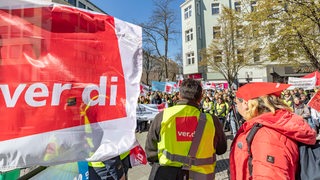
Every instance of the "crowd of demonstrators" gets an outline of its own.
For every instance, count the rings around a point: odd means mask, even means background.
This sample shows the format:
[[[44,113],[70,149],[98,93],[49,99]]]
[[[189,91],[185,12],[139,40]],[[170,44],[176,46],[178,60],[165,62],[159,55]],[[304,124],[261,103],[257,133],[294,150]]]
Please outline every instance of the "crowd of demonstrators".
[[[279,83],[265,83],[250,83],[243,86],[237,90],[214,90],[210,89],[202,91],[198,102],[191,104],[201,112],[212,115],[214,124],[218,123],[221,124],[215,127],[215,131],[220,131],[225,138],[223,131],[230,131],[234,139],[231,147],[230,158],[230,173],[231,179],[249,179],[270,178],[272,175],[284,180],[286,178],[293,179],[298,165],[299,157],[297,142],[308,144],[314,144],[320,125],[320,112],[308,106],[308,103],[320,88],[306,91],[301,88],[296,88],[292,90],[286,90],[291,85],[285,84],[280,84],[280,88],[278,87]],[[150,92],[145,95],[149,103],[167,103],[168,108],[158,114],[149,129],[146,144],[146,149],[148,160],[152,165],[152,170],[150,179],[165,179],[170,176],[174,179],[189,177],[190,165],[189,169],[184,166],[185,162],[178,162],[182,159],[174,157],[171,152],[178,153],[179,157],[189,156],[186,151],[176,151],[176,147],[180,147],[179,142],[171,137],[178,134],[174,130],[177,125],[172,122],[172,117],[180,116],[180,111],[185,117],[189,114],[177,108],[190,105],[188,104],[180,103],[186,101],[195,101],[185,98],[179,99],[185,95],[178,93],[170,94],[159,92]],[[246,140],[252,129],[257,123],[262,128],[256,134],[255,140],[251,142],[250,152]],[[176,143],[177,146],[168,145],[168,143]],[[186,129],[190,128],[188,123],[185,123]],[[214,147],[218,153],[218,147]]]
[[[158,104],[166,103],[166,107],[170,107],[176,104],[179,99],[179,92],[175,92],[171,94],[165,92],[155,91],[150,91],[145,94],[141,94],[138,99],[137,103],[140,104]],[[150,123],[149,121],[143,121],[137,120],[137,123],[136,132],[142,133],[143,131],[147,131]]]
[[[224,131],[230,131],[234,137],[236,133],[242,122],[242,117],[237,111],[236,105],[234,101],[235,91],[229,91],[228,89],[222,90],[219,89],[215,90],[209,89],[207,90],[203,90],[202,95],[201,101],[199,107],[202,112],[209,113],[218,117],[223,126]],[[177,104],[177,102],[179,99],[179,92],[177,92],[170,94],[164,92],[154,91],[139,96],[138,103],[143,104],[157,104],[166,103],[167,107],[171,107]],[[137,127],[136,132],[142,132],[146,130],[149,125],[147,121],[137,121]]]
[[[169,93],[157,91],[150,91],[145,94],[141,94],[138,99],[138,103],[141,103],[141,98],[142,98],[146,101],[142,104],[156,104],[167,103],[167,106],[170,107],[176,104],[176,102],[180,99],[178,98],[179,92],[174,92],[169,94]]]
[[[307,105],[315,93],[315,92],[319,90],[317,88],[310,90],[305,90],[302,88],[296,88],[292,90],[284,90],[281,97],[284,103],[290,107],[293,112],[303,117],[306,122],[318,133],[319,133],[320,115],[319,117],[320,112],[312,108]]]
[[[218,90],[207,89],[209,90],[203,90],[202,95],[201,101],[199,107],[202,112],[209,113],[218,117],[223,126],[224,131],[230,131],[234,137],[238,129],[242,122],[242,117],[237,111],[236,105],[234,101],[235,91],[231,91],[226,89],[224,90],[216,89]],[[171,107],[177,104],[177,102],[179,99],[179,92],[177,92],[170,94],[164,92],[154,91],[153,92],[149,92],[145,94],[140,95],[138,101],[139,104],[157,104],[166,103],[167,107]],[[142,132],[147,130],[149,126],[148,121],[137,121],[137,127],[136,132]]]
[[[202,98],[202,88],[200,82],[192,79],[184,79],[180,87],[179,101],[177,101],[175,106],[167,108],[157,114],[151,125],[147,136],[145,148],[148,160],[152,167],[149,180],[158,180],[171,179],[175,180],[194,179],[214,179],[215,174],[216,156],[225,153],[227,149],[227,143],[225,135],[222,129],[222,125],[219,121],[217,117],[208,113],[202,113],[198,107]]]
[[[235,136],[239,128],[244,121],[242,117],[237,110],[235,100],[235,96],[236,90],[231,91],[227,89],[221,90],[219,89],[215,90],[210,89],[206,90],[203,90],[203,95],[199,107],[201,111],[215,115],[218,117],[223,126],[224,131],[231,131],[232,136]],[[300,88],[296,88],[292,90],[284,90],[281,95],[281,98],[285,104],[289,106],[292,110],[292,111],[301,116],[307,121],[312,128],[319,132],[320,124],[319,112],[312,108],[307,105],[314,93],[318,89],[305,91],[304,89]],[[138,103],[143,104],[157,104],[166,103],[167,107],[171,107],[175,105],[179,99],[179,92],[177,92],[170,94],[164,92],[155,91],[142,95],[139,98]],[[146,131],[148,126],[149,126],[147,121],[141,121],[137,123],[137,132]]]
[[[217,116],[222,124],[223,124],[223,130],[225,131],[229,131],[231,130],[232,135],[235,136],[238,129],[241,124],[242,120],[241,116],[238,112],[234,101],[234,97],[235,91],[231,91],[227,89],[223,90],[218,90],[220,89],[215,90],[209,89],[208,90],[204,90],[203,95],[203,97],[200,104],[200,109],[204,112],[212,114]]]
[[[148,121],[143,121],[137,120],[137,123],[136,132],[139,132],[140,133],[146,130],[147,130],[148,125]],[[138,104],[150,104],[150,99],[149,99],[142,95],[143,96],[139,96],[138,100]]]

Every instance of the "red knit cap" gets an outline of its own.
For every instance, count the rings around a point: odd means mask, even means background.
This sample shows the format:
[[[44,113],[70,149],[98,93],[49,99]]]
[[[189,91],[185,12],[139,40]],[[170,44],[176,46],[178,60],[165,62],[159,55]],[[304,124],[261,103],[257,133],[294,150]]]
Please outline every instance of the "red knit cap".
[[[247,101],[251,99],[259,97],[265,95],[269,95],[274,94],[272,95],[280,96],[281,92],[291,86],[290,84],[273,83],[267,82],[255,82],[253,83],[249,83],[244,85],[239,88],[236,94],[236,97],[239,98],[243,99]]]

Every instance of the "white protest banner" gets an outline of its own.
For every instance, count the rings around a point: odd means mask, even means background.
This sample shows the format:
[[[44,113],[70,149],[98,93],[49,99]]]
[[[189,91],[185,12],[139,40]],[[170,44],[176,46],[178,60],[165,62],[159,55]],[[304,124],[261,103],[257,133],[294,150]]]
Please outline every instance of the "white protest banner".
[[[0,34],[1,39],[0,92],[0,112],[1,116],[0,137],[0,171],[37,165],[48,166],[64,163],[80,161],[94,161],[105,160],[131,149],[135,141],[136,109],[142,70],[142,31],[140,27],[117,19],[111,16],[76,8],[52,3],[47,1],[29,0],[20,0],[18,1],[2,1],[0,5],[0,21],[1,25]]]
[[[212,82],[203,82],[202,84],[202,88],[205,90],[211,89],[215,90],[216,89],[216,85]]]
[[[163,104],[138,104],[136,112],[137,112],[137,120],[140,121],[146,121],[153,120],[154,118],[159,112],[163,111],[163,109],[167,107],[167,104],[165,103],[161,103]]]
[[[291,86],[287,89],[291,90],[295,88],[303,88],[305,90],[309,90],[314,88],[316,83],[316,77],[308,78],[301,78],[289,77],[288,80],[288,84],[291,84]]]

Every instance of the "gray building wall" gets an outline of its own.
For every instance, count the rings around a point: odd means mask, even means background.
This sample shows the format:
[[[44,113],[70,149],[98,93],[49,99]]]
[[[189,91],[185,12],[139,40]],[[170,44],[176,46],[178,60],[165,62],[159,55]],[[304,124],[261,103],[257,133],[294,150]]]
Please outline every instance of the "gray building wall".
[[[108,14],[94,4],[88,0],[52,0],[52,2],[63,4],[69,5],[85,9],[101,13],[106,14]]]

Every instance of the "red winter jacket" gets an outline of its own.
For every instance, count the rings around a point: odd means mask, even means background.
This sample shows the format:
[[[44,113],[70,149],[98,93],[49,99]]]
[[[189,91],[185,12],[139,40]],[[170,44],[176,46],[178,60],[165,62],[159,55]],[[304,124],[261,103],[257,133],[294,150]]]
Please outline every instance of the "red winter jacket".
[[[258,180],[269,179],[281,180],[285,179],[290,180],[294,180],[299,158],[299,151],[296,142],[301,142],[307,144],[315,144],[316,140],[316,132],[304,121],[302,117],[285,110],[277,110],[275,114],[270,113],[266,113],[256,117],[244,123],[238,132],[231,146],[230,159],[230,172],[231,180],[241,180],[254,179]],[[246,139],[254,123],[259,122],[264,125],[261,129],[259,129],[253,139],[251,147],[252,157],[253,155],[252,164],[253,169],[251,178],[249,175],[248,166],[248,153]]]

